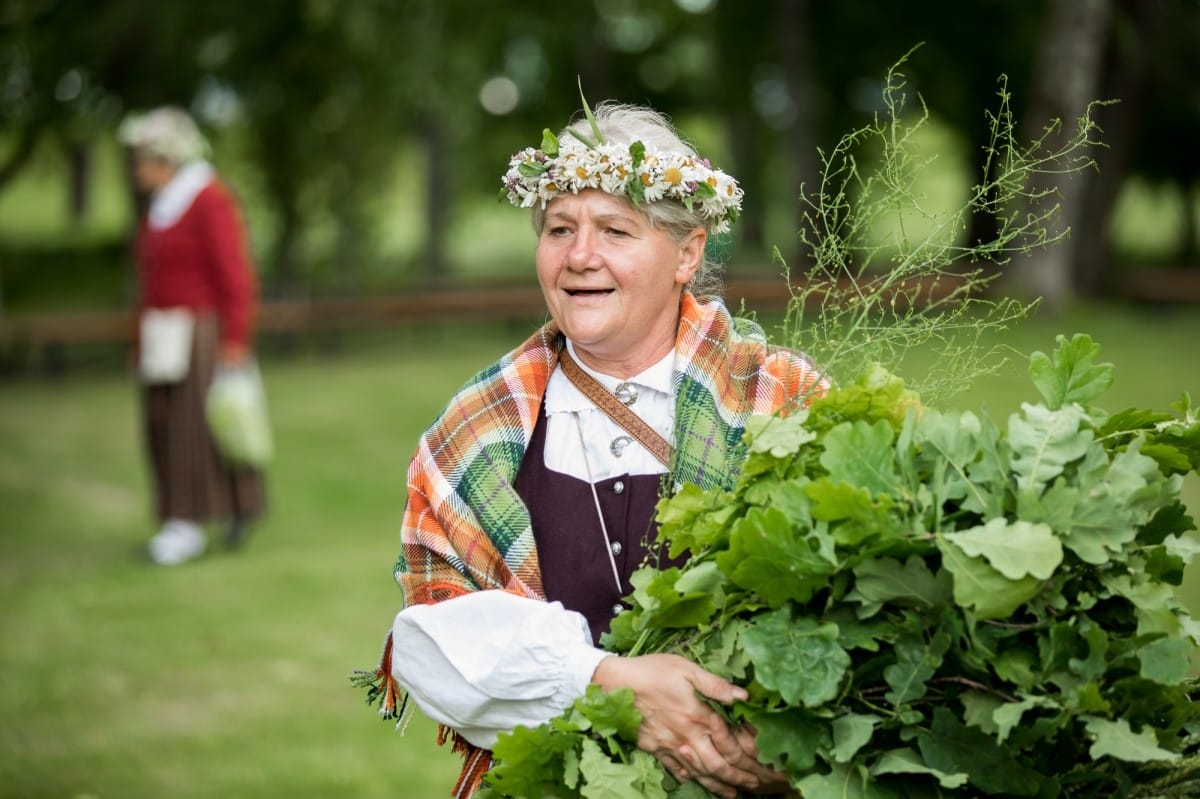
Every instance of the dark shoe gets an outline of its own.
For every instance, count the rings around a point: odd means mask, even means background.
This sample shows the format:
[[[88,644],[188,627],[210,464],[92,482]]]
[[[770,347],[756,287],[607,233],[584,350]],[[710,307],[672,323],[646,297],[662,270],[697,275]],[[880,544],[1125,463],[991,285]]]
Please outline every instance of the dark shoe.
[[[227,549],[234,550],[240,548],[250,536],[250,523],[245,521],[237,520],[230,522],[226,530],[225,541],[225,545]]]

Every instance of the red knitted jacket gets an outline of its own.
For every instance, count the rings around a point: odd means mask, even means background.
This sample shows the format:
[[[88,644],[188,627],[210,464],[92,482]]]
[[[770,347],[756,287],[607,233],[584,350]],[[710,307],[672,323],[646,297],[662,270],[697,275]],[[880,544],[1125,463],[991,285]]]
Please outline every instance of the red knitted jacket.
[[[164,229],[150,229],[143,220],[139,227],[136,250],[139,284],[139,309],[181,307],[213,312],[218,316],[221,342],[249,346],[257,301],[258,281],[248,250],[240,211],[230,192],[220,181],[214,180],[197,194],[190,207],[175,224]]]

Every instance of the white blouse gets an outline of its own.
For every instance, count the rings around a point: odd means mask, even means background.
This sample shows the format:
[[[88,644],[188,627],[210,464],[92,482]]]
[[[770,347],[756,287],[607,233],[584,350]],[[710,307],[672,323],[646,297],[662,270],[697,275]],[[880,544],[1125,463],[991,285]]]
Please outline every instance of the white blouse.
[[[431,605],[415,605],[399,612],[393,624],[392,674],[427,717],[453,728],[474,745],[491,749],[499,734],[520,725],[536,726],[558,715],[585,692],[597,665],[608,653],[592,645],[588,624],[581,614],[566,609],[559,603],[528,599],[500,591],[480,591]],[[595,483],[622,474],[661,474],[666,468],[635,440],[621,441],[627,434],[556,369],[546,391],[547,431],[544,456],[547,468]],[[674,417],[673,352],[627,382],[637,395],[629,406],[653,428],[670,441]],[[623,381],[581,366],[612,392]]]

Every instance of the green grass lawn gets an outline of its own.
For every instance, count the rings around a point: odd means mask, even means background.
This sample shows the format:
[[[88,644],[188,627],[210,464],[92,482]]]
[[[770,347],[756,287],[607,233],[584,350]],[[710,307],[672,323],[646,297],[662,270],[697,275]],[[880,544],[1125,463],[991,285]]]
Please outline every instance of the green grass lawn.
[[[433,744],[433,725],[418,714],[403,737],[375,717],[345,678],[353,668],[372,666],[400,597],[389,574],[397,549],[407,461],[418,435],[461,381],[527,333],[520,328],[481,327],[421,334],[402,331],[357,339],[338,356],[312,354],[264,359],[279,458],[270,471],[271,514],[245,550],[236,554],[217,552],[178,569],[155,569],[139,559],[138,550],[152,531],[133,388],[121,374],[79,374],[57,381],[19,380],[0,386],[0,797],[178,797],[443,797],[458,770],[456,757]],[[1117,367],[1117,383],[1102,404],[1112,410],[1131,405],[1163,409],[1186,390],[1200,400],[1200,364],[1193,351],[1200,338],[1200,315],[1193,310],[1145,312],[1082,308],[1064,319],[1030,319],[1006,340],[1020,350],[1050,349],[1055,333],[1091,332]],[[950,402],[1004,414],[1035,395],[1016,360],[1003,373]],[[1194,567],[1182,596],[1200,612],[1200,577]],[[1189,508],[1200,513],[1200,495],[1194,479],[1187,486]]]
[[[217,553],[180,569],[156,569],[139,560],[138,550],[151,531],[133,388],[119,375],[0,386],[0,613],[5,640],[0,652],[0,797],[266,797],[279,796],[432,797],[445,795],[456,773],[456,757],[434,746],[432,725],[418,716],[403,738],[376,717],[346,680],[351,669],[373,666],[400,595],[389,574],[396,555],[407,462],[417,437],[452,391],[502,343],[495,330],[458,339],[395,335],[386,347],[343,358],[304,358],[264,364],[277,440],[277,462],[270,472],[271,517],[242,553]]]

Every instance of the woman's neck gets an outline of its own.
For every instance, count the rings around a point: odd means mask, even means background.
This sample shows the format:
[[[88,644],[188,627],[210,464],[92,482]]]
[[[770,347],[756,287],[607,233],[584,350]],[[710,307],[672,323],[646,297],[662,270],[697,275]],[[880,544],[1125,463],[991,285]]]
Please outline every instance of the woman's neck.
[[[638,352],[625,357],[613,358],[598,354],[575,342],[571,342],[573,352],[578,360],[593,371],[622,380],[627,380],[643,372],[674,351],[675,339],[665,337],[649,346],[639,347]]]

